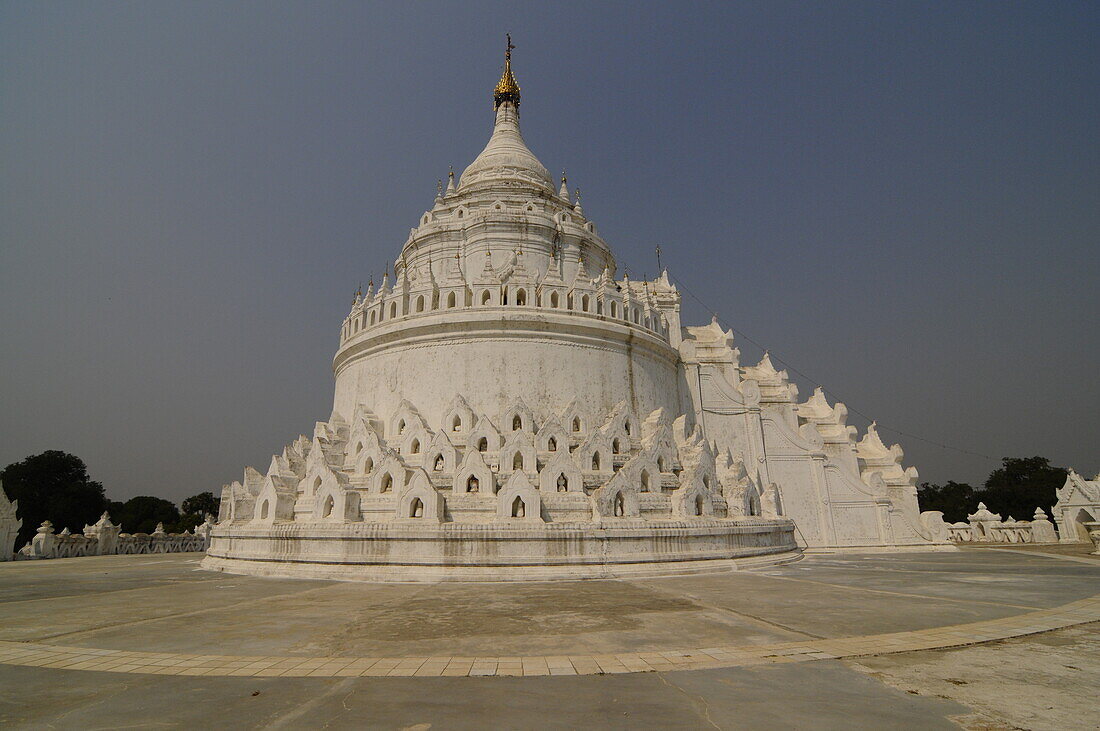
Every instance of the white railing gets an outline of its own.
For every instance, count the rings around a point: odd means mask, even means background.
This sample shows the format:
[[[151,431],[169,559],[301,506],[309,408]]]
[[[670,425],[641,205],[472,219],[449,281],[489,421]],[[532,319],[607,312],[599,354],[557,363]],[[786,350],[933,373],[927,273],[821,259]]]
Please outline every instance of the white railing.
[[[50,521],[44,521],[31,541],[19,551],[15,558],[26,559],[40,559],[122,554],[151,554],[206,551],[210,544],[210,533],[214,525],[213,516],[207,515],[204,523],[189,532],[170,534],[164,531],[163,524],[158,524],[153,533],[121,533],[121,527],[112,523],[105,512],[95,525],[86,525],[82,534],[72,534],[67,528],[56,534]]]

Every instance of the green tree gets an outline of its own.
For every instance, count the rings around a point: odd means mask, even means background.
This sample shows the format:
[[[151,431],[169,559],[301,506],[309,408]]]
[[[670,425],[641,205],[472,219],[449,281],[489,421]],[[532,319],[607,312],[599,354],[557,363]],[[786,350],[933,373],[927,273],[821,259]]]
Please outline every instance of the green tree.
[[[208,491],[186,498],[181,505],[182,513],[186,515],[194,514],[201,515],[208,513],[217,516],[220,505],[220,499],[214,496],[212,492]]]
[[[187,498],[181,503],[182,515],[178,525],[178,532],[191,529],[203,522],[207,513],[217,517],[220,506],[220,499],[211,492],[207,491]]]
[[[163,523],[166,531],[175,531],[180,520],[180,513],[174,503],[162,498],[151,496],[136,496],[124,502],[111,501],[109,509],[112,520],[116,525],[120,525],[123,531],[129,533],[151,533],[155,530],[157,523]]]
[[[19,501],[19,515],[23,521],[17,540],[16,550],[30,540],[43,521],[49,520],[58,531],[67,528],[74,532],[80,532],[86,524],[94,523],[106,508],[107,502],[102,484],[89,478],[85,463],[77,456],[56,450],[48,450],[7,466],[0,474],[4,490],[10,499]]]
[[[1018,520],[1031,520],[1036,507],[1042,507],[1049,516],[1057,499],[1056,492],[1065,482],[1067,469],[1051,466],[1047,458],[1037,456],[1026,458],[1003,458],[1001,467],[991,473],[982,487],[974,488],[967,484],[950,481],[943,485],[924,483],[918,488],[918,500],[921,510],[936,510],[944,512],[944,519],[949,522],[965,521],[967,515],[975,511],[979,502],[984,502],[988,509],[1006,519],[1010,516]]]
[[[1030,520],[1036,507],[1042,507],[1050,515],[1057,500],[1056,492],[1066,481],[1067,469],[1051,466],[1047,458],[1036,456],[1027,458],[1003,458],[1001,467],[993,471],[986,480],[980,498],[992,512],[1001,514],[1004,520],[1011,516],[1018,520]]]
[[[972,513],[978,501],[975,497],[975,490],[970,484],[948,481],[944,486],[924,482],[918,488],[917,498],[921,511],[942,511],[945,521],[952,522],[965,521],[967,515]]]

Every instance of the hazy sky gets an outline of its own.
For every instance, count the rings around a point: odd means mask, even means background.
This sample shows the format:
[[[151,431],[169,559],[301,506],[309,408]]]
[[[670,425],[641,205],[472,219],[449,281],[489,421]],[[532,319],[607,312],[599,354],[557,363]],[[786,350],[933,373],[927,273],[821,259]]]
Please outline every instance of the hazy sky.
[[[924,480],[981,481],[1001,456],[1041,455],[1091,473],[1100,468],[1100,90],[1100,2],[540,4],[262,2],[1,2],[0,14],[0,466],[48,448],[78,453],[114,499],[149,493],[177,500],[238,478],[248,463],[265,470],[273,452],[331,412],[333,352],[354,288],[393,259],[451,163],[460,172],[487,141],[505,31],[513,33],[526,141],[547,167],[583,189],[584,206],[631,275],[654,274],[657,243],[672,275],[706,304],[685,297],[686,323],[704,324],[712,312],[798,370],[804,397],[820,382],[832,398],[879,420],[884,438],[901,443]],[[889,427],[992,458],[956,452],[889,431]],[[744,361],[757,361],[761,349],[738,336]]]

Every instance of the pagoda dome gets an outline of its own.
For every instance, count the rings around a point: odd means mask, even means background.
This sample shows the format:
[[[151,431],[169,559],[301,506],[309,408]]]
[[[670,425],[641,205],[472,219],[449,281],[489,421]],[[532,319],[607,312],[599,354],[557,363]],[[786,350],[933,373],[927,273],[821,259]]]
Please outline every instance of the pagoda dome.
[[[459,190],[464,192],[476,187],[532,185],[551,195],[555,192],[553,180],[548,170],[529,149],[523,139],[519,125],[520,88],[511,70],[510,64],[511,46],[509,42],[503,75],[494,92],[494,102],[496,115],[493,133],[485,148],[463,172],[460,181]]]
[[[548,170],[527,147],[520,132],[517,109],[512,102],[504,102],[496,109],[496,120],[492,136],[484,149],[462,174],[459,188],[460,192],[479,187],[502,183],[513,185],[533,184],[548,194],[554,194],[553,181]]]

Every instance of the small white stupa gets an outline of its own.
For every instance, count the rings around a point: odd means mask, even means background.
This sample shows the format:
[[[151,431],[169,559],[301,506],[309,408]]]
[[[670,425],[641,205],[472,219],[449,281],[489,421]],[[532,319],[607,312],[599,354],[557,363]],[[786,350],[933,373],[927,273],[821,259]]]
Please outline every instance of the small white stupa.
[[[717,325],[681,327],[679,293],[665,272],[650,282],[617,277],[614,255],[562,178],[560,188],[525,143],[520,131],[520,88],[512,74],[510,41],[501,78],[494,91],[495,122],[489,143],[455,183],[453,173],[407,239],[389,277],[354,298],[334,361],[335,393],[332,416],[274,456],[265,475],[247,468],[242,481],[223,487],[219,520],[204,567],[231,572],[377,580],[520,579],[616,576],[696,571],[795,558],[802,547],[918,545],[930,542],[917,513],[914,468],[903,469],[901,448],[884,446],[873,426],[858,443],[842,404],[829,405],[821,391],[799,404],[796,388],[766,354],[758,365],[742,366],[730,332]]]

